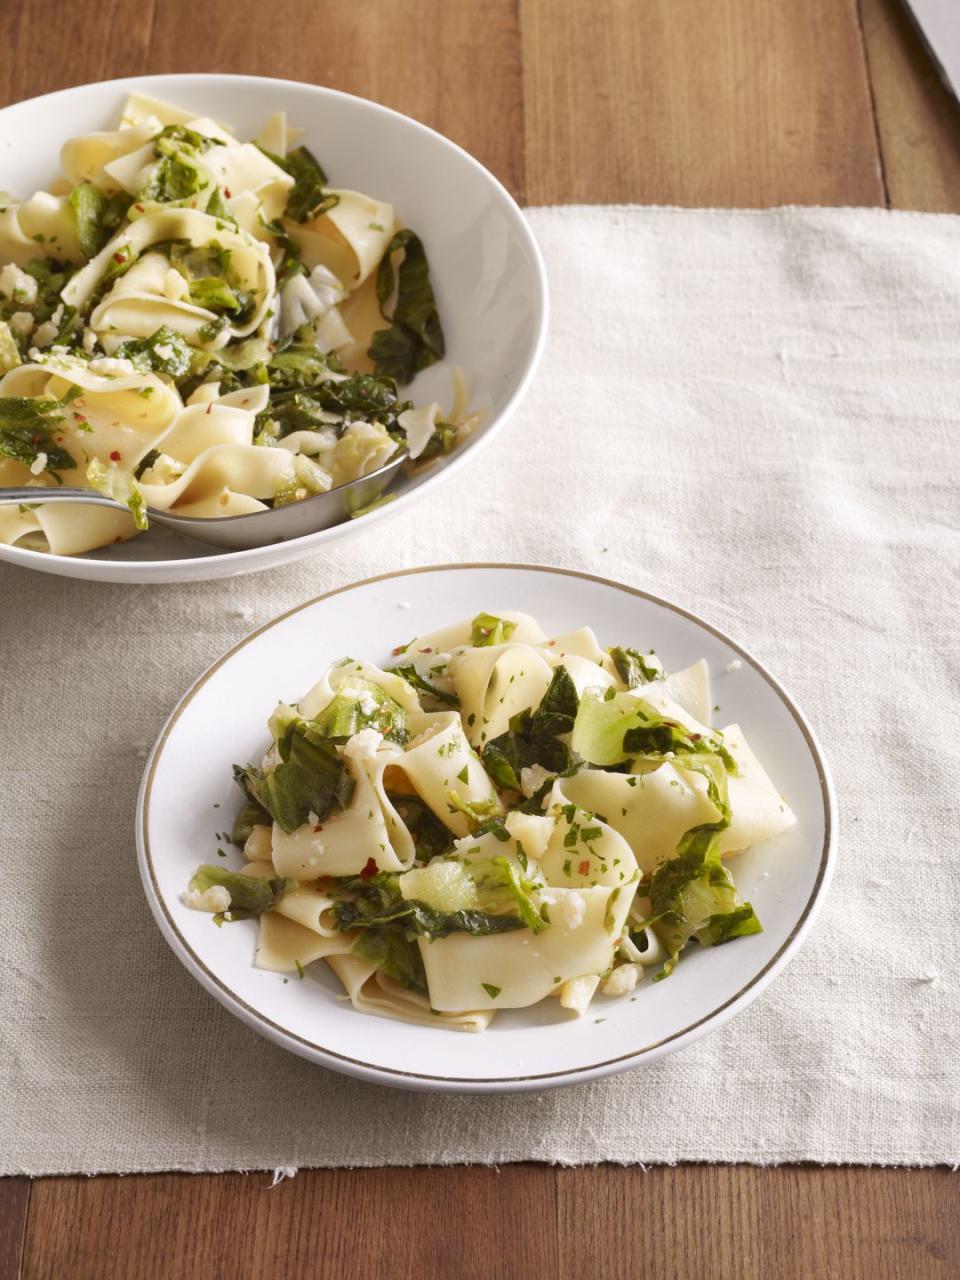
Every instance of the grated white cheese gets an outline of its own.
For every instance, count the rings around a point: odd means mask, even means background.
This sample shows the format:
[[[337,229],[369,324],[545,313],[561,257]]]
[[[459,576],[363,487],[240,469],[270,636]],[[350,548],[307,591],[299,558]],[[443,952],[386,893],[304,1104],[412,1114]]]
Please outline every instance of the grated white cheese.
[[[33,330],[35,323],[34,317],[28,311],[20,311],[13,314],[10,318],[8,322],[10,329],[15,332],[25,336],[30,334]]]
[[[229,909],[231,900],[229,891],[223,886],[215,885],[202,892],[190,890],[180,894],[180,901],[187,907],[194,910],[216,913],[225,911]]]
[[[29,306],[35,304],[38,296],[37,281],[14,264],[9,264],[0,269],[0,295],[11,300],[22,302]]]
[[[537,764],[522,768],[520,774],[521,789],[525,799],[533,796],[547,778],[554,776],[552,772]]]
[[[729,673],[734,673],[738,671],[742,668],[743,664],[740,659],[732,659],[727,665],[725,670]]]
[[[349,738],[343,747],[343,755],[349,758],[357,760],[373,758],[383,741],[383,735],[375,729],[368,727]]]
[[[33,475],[39,475],[43,473],[47,466],[48,460],[48,453],[40,451],[31,464],[29,469]]]
[[[50,346],[54,341],[58,332],[58,327],[52,320],[48,320],[37,327],[33,336],[37,348],[41,349]]]
[[[622,965],[613,970],[602,987],[602,994],[609,996],[621,996],[634,990],[643,974],[642,965],[632,963]]]
[[[89,366],[90,371],[107,376],[112,376],[132,374],[136,371],[132,362],[126,358],[108,357],[97,357],[90,361]]]

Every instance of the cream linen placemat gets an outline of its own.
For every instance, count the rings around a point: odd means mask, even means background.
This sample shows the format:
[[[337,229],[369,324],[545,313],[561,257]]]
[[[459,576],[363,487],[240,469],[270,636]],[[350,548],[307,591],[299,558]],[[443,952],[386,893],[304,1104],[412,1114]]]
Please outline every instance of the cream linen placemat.
[[[554,306],[549,346],[533,391],[505,436],[422,506],[293,567],[222,583],[152,587],[91,585],[0,566],[2,889],[0,893],[0,1166],[4,1172],[40,1173],[543,1160],[955,1163],[960,1159],[960,804],[958,696],[960,504],[960,219],[869,211],[690,212],[631,208],[533,209],[530,215],[550,267]],[[178,965],[151,919],[137,879],[132,818],[143,757],[174,701],[213,659],[255,625],[321,591],[387,569],[454,559],[546,562],[601,573],[666,595],[740,638],[787,683],[809,715],[833,765],[841,809],[840,865],[823,913],[798,959],[742,1016],[683,1052],[609,1080],[534,1096],[471,1098],[406,1094],[329,1074],[263,1041],[220,1008]]]

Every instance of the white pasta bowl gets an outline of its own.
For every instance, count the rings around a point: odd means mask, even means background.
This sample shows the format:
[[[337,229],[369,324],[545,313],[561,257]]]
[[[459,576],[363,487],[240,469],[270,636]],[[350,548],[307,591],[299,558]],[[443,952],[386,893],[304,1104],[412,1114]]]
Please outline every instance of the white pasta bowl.
[[[245,76],[178,74],[132,78],[76,87],[20,103],[0,111],[0,188],[22,197],[47,187],[57,171],[60,147],[68,137],[114,127],[127,94],[136,89],[229,124],[242,137],[255,137],[270,114],[285,110],[336,185],[368,192],[392,203],[404,224],[415,229],[424,241],[446,341],[446,359],[421,373],[405,391],[417,404],[451,401],[453,369],[462,369],[476,404],[489,410],[483,425],[446,457],[392,484],[393,501],[355,520],[264,547],[226,552],[159,530],[100,551],[70,558],[0,544],[0,560],[79,579],[127,582],[169,582],[219,578],[272,567],[315,552],[328,543],[426,500],[443,478],[468,462],[504,425],[532,381],[545,338],[548,309],[546,276],[539,250],[522,212],[501,184],[469,154],[431,129],[380,105],[336,91],[288,81]]]
[[[471,565],[416,569],[359,583],[303,605],[248,636],[202,676],[174,710],[148,761],[138,803],[137,836],[142,883],[157,923],[176,956],[209,992],[247,1025],[279,1045],[322,1066],[366,1079],[405,1088],[479,1093],[532,1090],[588,1080],[649,1063],[716,1029],[756,998],[799,948],[828,887],[834,861],[834,802],[829,773],[813,734],[793,700],[750,654],[705,622],[664,600],[603,579],[560,570],[510,565]],[[797,825],[767,844],[754,846],[731,864],[741,896],[753,903],[764,932],[713,949],[690,948],[666,982],[644,981],[631,996],[597,998],[580,1019],[548,999],[528,1009],[499,1012],[489,1029],[480,1034],[394,1021],[356,1011],[323,961],[307,967],[302,981],[253,967],[257,923],[250,919],[215,928],[209,915],[186,908],[179,898],[199,862],[216,861],[217,832],[230,826],[241,801],[231,779],[232,763],[258,758],[266,744],[265,722],[278,699],[297,700],[332,661],[347,654],[385,664],[391,645],[481,611],[509,610],[519,603],[553,636],[588,623],[604,645],[620,643],[655,649],[668,671],[707,659],[724,723],[738,723],[797,817]]]

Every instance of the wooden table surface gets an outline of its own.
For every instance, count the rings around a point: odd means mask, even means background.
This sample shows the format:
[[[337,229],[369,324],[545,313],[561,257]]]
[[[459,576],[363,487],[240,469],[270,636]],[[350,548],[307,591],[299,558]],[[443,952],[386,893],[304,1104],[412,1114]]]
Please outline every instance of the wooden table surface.
[[[126,75],[189,70],[254,73],[314,82],[376,99],[431,125],[470,150],[524,203],[625,201],[695,206],[868,205],[960,212],[960,111],[941,87],[896,0],[352,0],[203,0],[6,0],[0,6],[0,103],[79,83]],[[267,1175],[174,1175],[0,1180],[0,1280],[288,1276],[389,1277],[688,1277],[955,1278],[960,1274],[960,1178],[944,1170],[713,1167],[564,1169],[519,1167],[305,1172],[269,1191]]]

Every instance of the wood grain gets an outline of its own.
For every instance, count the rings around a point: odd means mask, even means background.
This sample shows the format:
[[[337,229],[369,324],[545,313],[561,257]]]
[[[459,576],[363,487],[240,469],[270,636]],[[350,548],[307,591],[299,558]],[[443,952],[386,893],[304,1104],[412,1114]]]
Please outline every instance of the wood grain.
[[[134,1274],[143,1279],[333,1275],[352,1280],[383,1275],[399,1280],[454,1276],[459,1279],[554,1276],[561,1280],[621,1280],[625,1276],[678,1280],[705,1273],[722,1280],[952,1280],[960,1268],[960,1179],[946,1171],[690,1166],[647,1170],[608,1167],[557,1170],[532,1164],[501,1168],[405,1169],[306,1172],[271,1189],[268,1175],[199,1175],[41,1179],[34,1186],[22,1271],[23,1280],[119,1280]],[[385,1217],[385,1207],[404,1207],[400,1220]]]
[[[592,1280],[620,1280],[645,1261],[656,1280],[684,1280],[701,1275],[742,1280],[955,1280],[960,1264],[960,1179],[945,1170],[903,1170],[796,1167],[773,1169],[720,1166],[683,1166],[642,1171],[607,1167],[558,1171],[559,1254],[570,1276],[591,1276]],[[591,1211],[591,1204],[604,1204],[602,1216]],[[610,1231],[612,1223],[624,1224],[622,1230]]]
[[[364,1280],[381,1276],[396,1280],[455,1277],[459,1280],[485,1280],[492,1276],[556,1276],[562,1274],[557,1252],[555,1170],[544,1166],[509,1165],[503,1168],[395,1169],[305,1172],[270,1189],[270,1175],[200,1175],[41,1179],[35,1183],[22,1272],[23,1280],[130,1280],[159,1280],[225,1277],[337,1276],[342,1280]]]
[[[521,0],[528,194],[531,203],[611,200],[661,204],[762,206],[788,203],[872,205],[884,202],[855,0],[654,0]]]
[[[960,108],[942,83],[900,0],[860,0],[864,35],[887,188],[892,207],[937,212],[960,212]]]
[[[25,1234],[31,1190],[30,1180],[22,1177],[0,1179],[0,1280],[17,1277]]]

